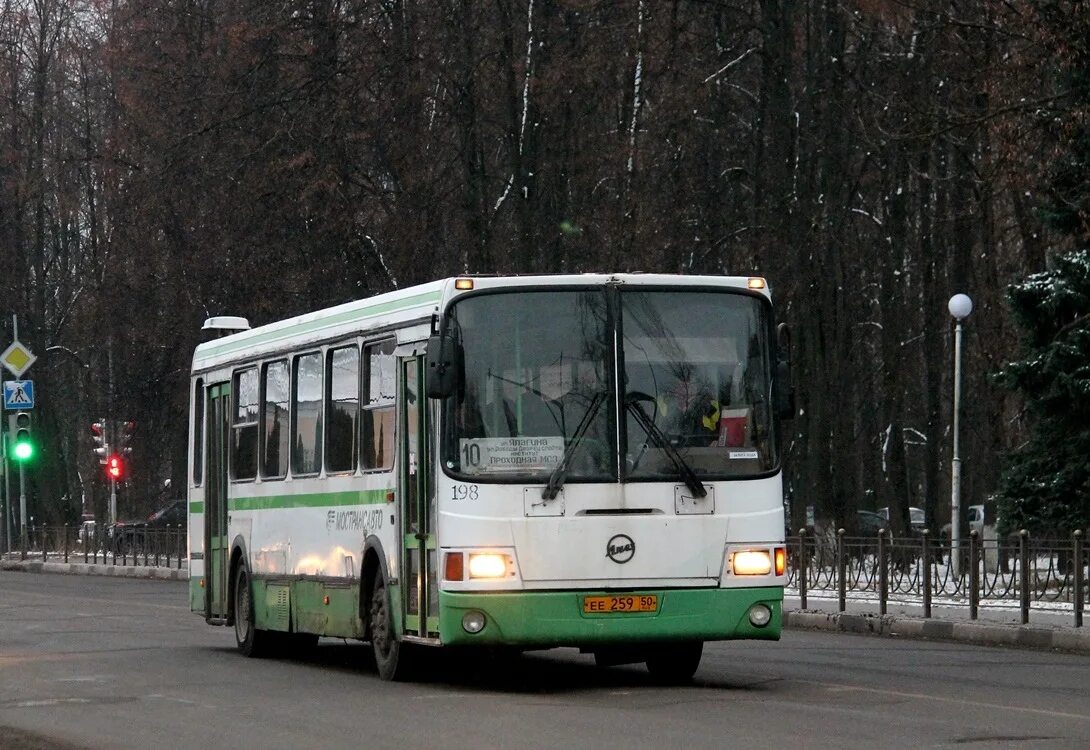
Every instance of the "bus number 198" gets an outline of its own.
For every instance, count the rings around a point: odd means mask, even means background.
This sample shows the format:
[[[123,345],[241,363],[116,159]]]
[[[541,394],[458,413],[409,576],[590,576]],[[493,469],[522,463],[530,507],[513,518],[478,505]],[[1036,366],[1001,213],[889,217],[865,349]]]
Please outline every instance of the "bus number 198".
[[[479,496],[479,489],[477,484],[454,484],[453,490],[452,500],[477,500]]]

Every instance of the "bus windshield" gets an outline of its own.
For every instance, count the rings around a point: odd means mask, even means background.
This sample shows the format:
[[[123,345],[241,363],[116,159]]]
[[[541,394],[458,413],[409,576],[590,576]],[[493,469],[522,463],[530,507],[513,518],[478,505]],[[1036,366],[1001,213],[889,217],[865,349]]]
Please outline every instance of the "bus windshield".
[[[568,460],[567,481],[614,481],[616,474],[616,432],[612,402],[612,347],[605,292],[601,289],[584,291],[521,291],[468,297],[453,307],[452,323],[460,333],[465,362],[463,387],[459,398],[448,400],[445,464],[448,470],[482,479],[544,480],[555,470],[576,433],[582,435]]]
[[[665,480],[679,477],[679,462],[699,478],[735,477],[767,472],[777,465],[772,438],[770,328],[764,304],[758,297],[714,291],[644,291],[627,289],[620,294],[625,393],[626,480]]]
[[[471,295],[453,305],[450,322],[462,342],[465,374],[459,394],[445,403],[443,459],[447,471],[478,481],[547,482],[563,461],[563,482],[592,482],[621,481],[700,481],[756,475],[776,468],[770,404],[770,327],[766,304],[761,298],[732,292],[626,288],[617,293],[613,316],[606,289],[515,291]],[[623,368],[620,379],[614,376],[618,361]],[[613,346],[619,329],[621,350]],[[614,383],[622,383],[620,398]]]

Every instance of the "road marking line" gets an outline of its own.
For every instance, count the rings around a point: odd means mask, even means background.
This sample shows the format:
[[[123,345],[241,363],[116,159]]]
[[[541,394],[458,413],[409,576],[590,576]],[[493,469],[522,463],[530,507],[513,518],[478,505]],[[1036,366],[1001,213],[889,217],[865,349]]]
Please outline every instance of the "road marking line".
[[[1052,717],[1075,719],[1085,721],[1090,721],[1090,715],[1078,714],[1052,710],[992,703],[917,693],[884,689],[855,686],[789,678],[788,680],[821,687],[833,692],[859,692],[891,696],[900,698],[924,700],[1008,711],[1012,710]]]
[[[6,667],[16,665],[27,662],[50,661],[64,661],[80,654],[74,653],[52,653],[0,652],[0,667]]]

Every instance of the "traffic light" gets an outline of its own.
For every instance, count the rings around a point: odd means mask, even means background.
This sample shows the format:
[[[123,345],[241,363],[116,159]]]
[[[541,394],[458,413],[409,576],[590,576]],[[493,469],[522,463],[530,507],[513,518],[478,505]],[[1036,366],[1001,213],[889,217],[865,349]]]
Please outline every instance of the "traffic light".
[[[20,411],[9,417],[9,423],[12,446],[12,454],[15,460],[25,463],[33,457],[35,451],[32,439],[32,416],[30,411]]]
[[[105,464],[107,477],[114,481],[119,481],[123,479],[124,473],[124,460],[116,453],[110,455],[107,459]]]
[[[130,444],[136,429],[136,422],[132,420],[122,423],[119,440],[120,454],[126,457],[131,454],[132,448]]]
[[[98,456],[100,464],[106,465],[110,449],[108,441],[106,422],[104,418],[99,421],[91,424],[90,428],[94,445],[93,452]]]

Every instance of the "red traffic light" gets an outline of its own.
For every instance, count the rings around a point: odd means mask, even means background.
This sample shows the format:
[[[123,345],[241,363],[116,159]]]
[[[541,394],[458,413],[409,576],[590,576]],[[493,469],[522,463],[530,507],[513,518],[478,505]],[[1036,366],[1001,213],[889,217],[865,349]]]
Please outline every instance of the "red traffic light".
[[[122,479],[124,472],[124,463],[121,457],[116,454],[112,454],[107,460],[106,465],[106,473],[109,478],[116,481]]]

